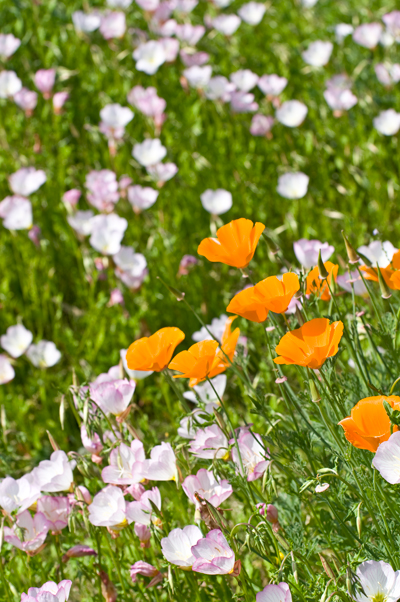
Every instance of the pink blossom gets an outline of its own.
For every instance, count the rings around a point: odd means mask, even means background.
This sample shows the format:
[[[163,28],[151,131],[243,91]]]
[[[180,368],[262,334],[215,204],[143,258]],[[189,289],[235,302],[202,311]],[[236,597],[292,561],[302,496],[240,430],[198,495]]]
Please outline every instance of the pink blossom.
[[[376,22],[359,25],[354,31],[353,34],[353,40],[358,44],[366,48],[371,49],[375,48],[378,43],[383,29],[381,23]]]
[[[181,25],[177,25],[176,30],[176,35],[181,41],[185,42],[190,46],[195,46],[203,36],[205,32],[205,27],[201,25],[193,25],[190,23],[186,23]]]
[[[158,8],[159,4],[159,0],[136,0],[136,3],[144,10],[149,12],[153,12]]]
[[[50,98],[50,94],[53,88],[55,81],[56,74],[56,70],[54,69],[41,69],[36,72],[34,78],[34,82],[39,91],[43,94],[45,98]]]
[[[127,220],[118,216],[114,213],[107,215],[96,215],[90,219],[89,227],[89,231],[91,234],[90,243],[93,248],[104,255],[115,255],[121,248],[121,242],[128,224]],[[71,219],[68,220],[71,224]]]
[[[214,424],[203,429],[198,429],[195,437],[190,446],[189,451],[200,458],[207,459],[226,459],[229,455],[229,444],[227,439],[218,425]]]
[[[134,522],[143,525],[149,525],[158,521],[158,518],[152,516],[153,512],[153,508],[151,502],[161,511],[161,496],[158,488],[154,486],[151,490],[147,490],[141,495],[140,500],[132,502],[127,505],[127,517],[130,522]]]
[[[47,536],[48,530],[49,530],[46,517],[41,513],[36,513],[33,518],[28,510],[25,510],[16,517],[16,522],[12,528],[4,527],[4,540],[14,546],[30,555],[37,553],[43,544]],[[16,534],[17,526],[20,531],[22,539]]]
[[[46,182],[46,173],[42,170],[37,170],[33,167],[29,167],[27,168],[22,168],[18,170],[9,177],[9,184],[12,191],[15,195],[19,195],[26,197],[35,192]]]
[[[168,162],[166,163],[159,163],[147,167],[147,173],[158,183],[163,183],[170,180],[175,176],[178,171],[178,167],[173,162]]]
[[[77,497],[80,502],[83,498],[83,501],[88,505],[92,503],[92,497],[89,491],[85,486],[81,485],[80,485],[76,487],[75,492]]]
[[[254,136],[264,136],[269,133],[274,123],[274,119],[272,116],[268,116],[260,114],[255,114],[252,119],[250,129],[250,133]]]
[[[198,527],[193,525],[189,525],[181,529],[177,528],[172,530],[169,535],[161,540],[161,544],[162,552],[167,561],[174,565],[190,569],[195,561],[195,558],[192,552],[192,547],[198,543],[203,537],[202,533]]]
[[[360,275],[358,271],[354,270],[350,274],[341,275],[337,277],[337,283],[340,287],[346,291],[351,293],[353,286],[355,295],[360,296],[367,296],[368,292]]]
[[[253,112],[257,110],[259,106],[257,102],[254,102],[254,96],[252,93],[248,93],[240,91],[232,92],[230,101],[232,110],[237,113],[242,113]]]
[[[133,484],[126,488],[126,493],[129,493],[136,501],[140,501],[141,496],[145,493],[145,489],[142,483],[133,483]]]
[[[128,187],[128,200],[134,209],[138,212],[149,208],[156,202],[159,192],[149,187],[143,187],[138,185]]]
[[[103,37],[107,40],[114,38],[120,38],[124,36],[126,29],[126,23],[125,14],[122,12],[115,11],[109,13],[102,17],[100,26],[99,30]]]
[[[37,501],[41,494],[39,486],[31,472],[17,480],[8,476],[3,479],[0,483],[0,505],[8,514],[16,510],[20,513],[28,508]]]
[[[247,475],[247,481],[253,481],[262,477],[270,462],[269,456],[262,445],[262,440],[260,434],[255,434],[249,431],[245,431],[240,436],[238,440],[238,445],[245,474],[242,474],[242,469],[237,448],[233,446],[232,453],[232,457],[236,465],[238,470],[242,476]]]
[[[9,359],[6,355],[0,354],[0,384],[5,384],[9,382],[14,379],[15,375],[14,369]]]
[[[197,492],[201,498],[206,500],[215,507],[218,508],[233,492],[232,486],[230,484],[226,479],[219,481],[212,472],[202,468],[198,471],[196,475],[189,475],[182,484],[182,487],[189,499],[198,507],[200,505],[194,494]]]
[[[212,67],[209,65],[199,66],[195,65],[188,68],[183,71],[183,75],[191,87],[198,89],[202,89],[206,87],[209,83],[212,73]]]
[[[122,490],[117,486],[109,485],[94,496],[92,503],[89,506],[89,521],[96,526],[103,526],[108,527],[117,532],[123,528],[132,521],[127,514],[127,510],[130,504],[126,502]]]
[[[97,433],[92,433],[91,439],[83,422],[81,428],[81,438],[83,447],[89,452],[97,457],[104,447],[99,436]]]
[[[37,93],[26,88],[20,88],[22,89],[13,96],[15,102],[20,108],[24,110],[27,116],[31,115],[37,104],[38,97]]]
[[[156,88],[152,87],[144,88],[138,84],[129,92],[127,98],[128,102],[134,106],[145,115],[155,118],[162,115],[166,107],[166,101],[158,96]]]
[[[115,288],[111,290],[110,295],[110,299],[107,306],[111,307],[115,305],[124,305],[124,298],[122,292],[119,288]]]
[[[6,197],[3,201],[0,202],[0,217],[4,220],[3,225],[6,229],[13,230],[29,229],[32,225],[32,206],[30,201],[26,197],[16,195]]]
[[[326,263],[334,251],[334,247],[327,242],[323,243],[318,240],[313,240],[301,239],[293,244],[294,253],[299,263],[307,269],[309,269],[317,265],[319,251],[321,251],[321,256],[323,261]]]
[[[127,107],[123,107],[117,103],[106,105],[100,112],[101,122],[99,128],[102,133],[106,135],[107,138],[120,139],[122,138],[125,132],[125,126],[133,119],[134,115],[132,111]]]
[[[269,75],[264,75],[260,77],[257,84],[259,88],[265,95],[274,97],[279,96],[285,88],[288,82],[288,80],[275,74]]]
[[[215,29],[219,32],[226,36],[230,36],[234,34],[240,25],[241,21],[240,17],[234,14],[221,14],[213,19],[212,24]]]
[[[261,591],[256,594],[256,602],[292,602],[292,598],[288,583],[282,582],[278,584],[269,584]]]
[[[198,264],[198,262],[197,258],[191,255],[184,255],[181,260],[179,266],[178,275],[181,276],[186,275],[190,272],[189,271],[193,266]]]
[[[87,173],[85,184],[89,191],[87,198],[90,204],[100,211],[104,211],[108,212],[113,210],[114,205],[118,202],[120,195],[118,188],[118,183],[115,172],[106,169],[98,171],[91,171],[88,175]]]
[[[60,114],[62,108],[69,97],[69,92],[63,91],[54,94],[53,99],[52,98],[54,112],[57,114]]]
[[[143,548],[150,548],[151,531],[147,526],[139,523],[135,523],[134,528],[135,533],[138,537],[140,542],[140,547]]]
[[[152,579],[146,586],[146,588],[152,587],[158,583],[163,580],[163,574],[157,569],[155,567],[144,561],[137,561],[130,569],[130,575],[134,584],[137,580],[137,575],[141,575],[147,577],[152,577]]]
[[[41,228],[34,224],[28,232],[28,236],[31,241],[38,247],[40,246],[41,232]]]
[[[224,103],[230,101],[232,94],[236,89],[233,83],[228,81],[226,77],[222,76],[216,76],[211,78],[208,83],[204,89],[204,93],[207,99],[214,100],[219,100]]]
[[[141,478],[139,478],[134,474],[135,464],[142,463],[145,459],[145,454],[142,442],[138,440],[131,441],[130,448],[127,444],[122,443],[111,451],[109,458],[109,466],[102,469],[102,478],[105,483],[111,483],[117,485],[128,485],[140,482]]]
[[[161,481],[176,480],[177,476],[176,457],[170,443],[163,442],[159,445],[152,448],[150,455],[150,459],[145,460],[133,470],[139,481],[143,479]]]
[[[117,416],[126,410],[132,398],[136,385],[133,381],[129,381],[126,379],[121,379],[110,382],[105,382],[96,386],[91,385],[90,390],[91,399],[102,409],[104,413],[108,414],[110,413]]]
[[[398,431],[393,433],[387,441],[382,442],[379,446],[372,463],[373,467],[377,469],[383,478],[390,484],[396,484],[400,483],[399,450],[400,452],[400,432]]]
[[[97,556],[97,552],[93,549],[88,546],[80,544],[77,544],[67,550],[62,559],[64,563],[71,558],[77,558],[89,556]]]
[[[378,79],[383,85],[388,86],[392,85],[400,81],[400,63],[390,64],[379,63],[374,66],[376,75]]]
[[[142,253],[135,253],[133,247],[121,246],[120,250],[112,257],[117,267],[115,271],[116,276],[122,280],[126,286],[132,289],[136,289],[140,287],[144,279],[148,273],[146,259]]]
[[[324,97],[327,103],[333,110],[338,111],[344,111],[348,110],[357,104],[358,100],[356,96],[348,89],[343,90],[339,88],[330,87],[324,91]]]
[[[198,572],[203,574],[218,575],[229,574],[234,571],[235,559],[234,551],[230,548],[228,543],[222,532],[218,529],[214,529],[207,533],[206,537],[199,540],[191,549],[192,553],[195,558],[192,568],[193,572]]]
[[[72,582],[69,580],[64,580],[57,584],[51,581],[47,582],[39,588],[33,587],[28,589],[28,594],[22,593],[21,596],[21,602],[66,602],[68,599]]]
[[[42,491],[53,493],[56,492],[69,490],[72,482],[73,482],[73,470],[76,464],[75,461],[70,461],[65,451],[59,450],[52,453],[50,459],[40,462],[38,466],[32,472],[33,475],[41,490]]]
[[[60,531],[68,525],[68,516],[70,512],[70,505],[67,497],[62,497],[42,496],[38,501],[37,506],[37,510],[45,516],[49,530],[56,531]]]
[[[21,43],[21,40],[17,38],[12,34],[0,34],[0,56],[3,60],[9,58],[19,47]]]
[[[74,207],[76,206],[80,198],[82,193],[79,189],[70,189],[63,194],[62,200],[65,204]]]
[[[4,70],[0,72],[0,98],[11,98],[22,89],[22,83],[15,72],[11,71]]]
[[[230,74],[230,79],[237,89],[243,92],[248,92],[252,89],[257,85],[259,79],[258,75],[254,73],[248,69],[243,69]]]
[[[208,53],[202,51],[200,52],[190,52],[190,49],[185,48],[180,51],[180,56],[182,61],[186,67],[191,67],[196,65],[200,66],[208,62],[210,57]]]
[[[388,33],[398,42],[400,41],[400,10],[395,10],[391,12],[384,15],[382,19],[385,24]]]
[[[302,307],[302,304],[300,300],[301,299],[295,299],[297,298],[293,297],[289,304],[289,305],[285,313],[285,314],[290,315],[292,315],[296,313],[296,307],[298,307],[300,311]]]

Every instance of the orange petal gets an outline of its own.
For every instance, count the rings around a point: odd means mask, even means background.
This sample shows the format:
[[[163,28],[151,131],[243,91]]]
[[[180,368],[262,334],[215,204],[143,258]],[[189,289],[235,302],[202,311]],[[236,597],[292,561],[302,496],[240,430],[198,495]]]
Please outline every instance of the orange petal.
[[[348,441],[355,447],[360,449],[364,449],[375,453],[379,445],[379,440],[368,437],[364,437],[358,433],[356,425],[351,417],[347,417],[338,423],[343,427],[345,436]]]

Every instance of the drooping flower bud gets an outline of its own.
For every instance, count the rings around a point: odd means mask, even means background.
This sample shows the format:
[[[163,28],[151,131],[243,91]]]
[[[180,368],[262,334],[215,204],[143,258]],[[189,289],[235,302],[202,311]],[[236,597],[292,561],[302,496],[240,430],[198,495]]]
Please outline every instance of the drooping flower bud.
[[[350,264],[357,264],[360,259],[360,258],[353,246],[351,245],[346,236],[343,230],[342,231],[342,235],[344,240],[349,261]]]

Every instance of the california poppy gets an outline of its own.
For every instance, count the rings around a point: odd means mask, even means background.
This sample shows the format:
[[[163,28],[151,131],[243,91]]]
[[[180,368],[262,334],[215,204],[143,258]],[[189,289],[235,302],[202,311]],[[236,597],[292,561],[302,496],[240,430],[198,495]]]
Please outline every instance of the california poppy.
[[[227,308],[227,311],[241,316],[251,321],[260,323],[265,321],[270,310],[276,313],[282,313],[286,311],[293,296],[300,288],[298,276],[293,273],[285,273],[280,281],[276,276],[268,277],[252,287],[247,288],[237,294],[231,301]]]
[[[391,263],[390,262],[386,268],[379,268],[382,276],[386,283],[389,288],[393,290],[400,290],[400,251],[397,251],[393,256]],[[361,266],[361,270],[365,273],[365,279],[372,280],[378,282],[379,280],[377,268],[365,266]]]
[[[176,356],[170,363],[168,367],[183,374],[175,375],[175,378],[190,378],[189,385],[193,387],[208,378],[212,378],[225,371],[229,366],[233,358],[240,332],[238,327],[231,333],[231,325],[235,317],[231,317],[227,321],[220,348],[218,341],[212,340],[202,341],[191,346],[188,351],[183,351]]]
[[[178,344],[184,340],[185,336],[183,332],[178,328],[174,327],[166,327],[159,330],[150,337],[144,337],[132,343],[127,351],[126,358],[128,368],[132,370],[147,371],[154,371],[159,372],[166,368]]]
[[[243,218],[232,221],[217,230],[217,238],[207,238],[202,241],[198,248],[198,254],[204,256],[211,262],[220,262],[234,267],[241,268],[247,267],[253,257],[259,239],[265,227],[262,223],[258,222],[253,225],[253,221]]]
[[[343,324],[340,320],[329,325],[329,320],[325,318],[317,318],[305,323],[305,324],[299,328],[289,332],[284,335],[275,349],[276,353],[281,356],[274,359],[274,363],[287,365],[292,364],[317,369],[323,365],[326,359],[335,355],[338,351],[338,346],[343,333]]]
[[[319,296],[322,301],[329,301],[331,297],[329,289],[332,285],[332,279],[336,280],[339,266],[329,261],[326,261],[324,266],[328,273],[327,279],[321,279],[318,266],[314,267],[307,276],[306,281],[307,289],[305,294],[315,294]]]
[[[354,406],[351,412],[351,416],[347,417],[338,423],[343,427],[346,439],[354,446],[360,449],[364,449],[375,453],[382,442],[388,440],[391,434],[390,421],[383,405],[383,401],[387,401],[393,409],[400,410],[400,397],[396,396],[380,396],[367,397],[361,400]],[[398,427],[394,425],[393,430],[397,431]]]

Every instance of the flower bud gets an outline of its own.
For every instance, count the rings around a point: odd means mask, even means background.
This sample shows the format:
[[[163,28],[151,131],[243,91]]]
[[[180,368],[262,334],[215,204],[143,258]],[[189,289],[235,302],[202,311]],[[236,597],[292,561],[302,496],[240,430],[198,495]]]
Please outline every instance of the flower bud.
[[[377,267],[378,277],[381,293],[381,297],[384,299],[389,299],[392,295],[392,294],[382,275],[382,274],[378,264]]]
[[[317,403],[321,401],[321,397],[320,396],[317,388],[313,380],[310,379],[309,382],[311,398],[314,403]]]
[[[349,261],[350,264],[357,264],[360,258],[356,251],[350,243],[345,235],[343,229],[342,232],[342,236],[343,236]]]
[[[140,544],[141,548],[149,548],[150,546],[151,531],[150,530],[147,526],[139,523],[135,523],[134,530],[140,541]]]
[[[329,273],[325,267],[324,263],[323,263],[321,254],[321,250],[319,250],[318,260],[318,264],[319,274],[321,279],[325,279],[328,277]]]

